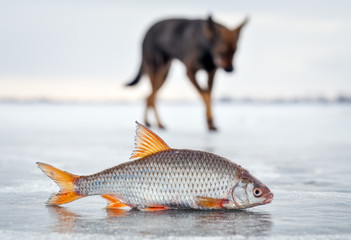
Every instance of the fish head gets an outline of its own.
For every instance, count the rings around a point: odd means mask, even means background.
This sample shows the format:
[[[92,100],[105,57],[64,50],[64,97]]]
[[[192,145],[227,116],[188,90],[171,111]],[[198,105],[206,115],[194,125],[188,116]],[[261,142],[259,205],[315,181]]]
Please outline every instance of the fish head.
[[[232,190],[232,200],[236,208],[247,208],[270,203],[273,199],[273,194],[267,186],[260,181],[254,177],[246,170],[241,168],[238,180],[239,180]]]

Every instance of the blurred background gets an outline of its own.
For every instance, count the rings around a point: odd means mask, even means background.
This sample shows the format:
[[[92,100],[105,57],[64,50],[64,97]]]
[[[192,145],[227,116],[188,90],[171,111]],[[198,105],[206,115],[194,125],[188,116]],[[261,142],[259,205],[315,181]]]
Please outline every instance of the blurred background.
[[[141,42],[148,27],[160,19],[173,17],[204,18],[211,14],[216,21],[230,28],[236,27],[247,15],[251,20],[242,33],[234,63],[236,71],[232,74],[228,74],[221,70],[217,73],[214,91],[214,99],[294,100],[305,99],[333,100],[349,98],[351,92],[350,69],[351,44],[351,16],[349,12],[351,2],[342,0],[336,2],[312,0],[306,1],[223,1],[217,2],[204,0],[200,3],[181,0],[172,3],[158,0],[144,1],[133,0],[126,2],[108,0],[96,1],[89,0],[65,1],[39,0],[28,1],[24,0],[8,1],[0,0],[0,99],[5,100],[95,101],[137,101],[144,99],[149,90],[149,81],[144,79],[137,87],[128,89],[122,86],[134,77],[138,69],[141,57]],[[199,96],[186,77],[184,67],[181,63],[174,61],[168,78],[159,95],[160,99],[174,101],[198,100]],[[199,79],[204,78],[205,74],[200,72]]]
[[[351,188],[351,163],[351,80],[351,0],[331,1],[316,0],[298,1],[270,0],[266,1],[205,0],[201,1],[178,0],[174,1],[150,0],[146,1],[86,0],[0,0],[0,239],[112,239],[162,239],[166,236],[176,239],[204,238],[229,239],[317,239],[351,239]],[[159,93],[159,113],[168,131],[154,129],[171,147],[195,149],[212,152],[232,160],[246,168],[272,190],[275,200],[270,204],[238,212],[213,211],[205,212],[168,211],[158,214],[133,211],[124,217],[113,215],[104,209],[106,202],[99,196],[85,198],[59,208],[47,207],[44,202],[59,188],[36,167],[36,161],[44,162],[74,174],[88,175],[127,161],[133,149],[135,120],[142,122],[145,98],[150,92],[149,80],[145,77],[134,88],[125,88],[124,84],[130,82],[136,75],[141,59],[141,42],[148,28],[160,19],[176,17],[205,19],[210,13],[217,22],[234,29],[248,15],[250,20],[241,33],[238,50],[234,59],[235,72],[230,74],[218,69],[213,90],[215,122],[220,131],[213,134],[206,132],[203,102],[186,76],[184,65],[174,60],[167,80]],[[206,74],[199,71],[200,82],[204,83]]]

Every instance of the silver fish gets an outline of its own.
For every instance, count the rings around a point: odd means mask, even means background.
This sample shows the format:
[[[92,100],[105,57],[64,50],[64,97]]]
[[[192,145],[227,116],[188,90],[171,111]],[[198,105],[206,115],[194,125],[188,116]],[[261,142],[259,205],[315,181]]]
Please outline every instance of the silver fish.
[[[46,204],[53,205],[61,205],[83,197],[94,195],[101,195],[109,201],[107,208],[136,208],[142,210],[187,209],[242,209],[269,203],[273,200],[273,195],[268,187],[251,175],[247,170],[225,158],[207,152],[183,149],[172,149],[156,134],[141,124],[137,123],[135,142],[135,149],[131,157],[131,161],[88,176],[79,176],[68,173],[43,163],[37,163],[44,173],[54,180],[61,188],[60,192],[52,195]]]

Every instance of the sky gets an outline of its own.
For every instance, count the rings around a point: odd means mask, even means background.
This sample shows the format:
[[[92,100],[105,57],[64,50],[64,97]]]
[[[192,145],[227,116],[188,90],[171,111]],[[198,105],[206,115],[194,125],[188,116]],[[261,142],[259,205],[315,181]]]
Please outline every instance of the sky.
[[[130,81],[136,74],[141,58],[141,43],[147,29],[158,20],[175,17],[194,18],[206,18],[210,13],[216,21],[230,28],[234,28],[248,15],[250,20],[243,30],[234,60],[235,73],[226,73],[219,69],[215,78],[214,97],[249,98],[285,98],[325,96],[331,98],[341,95],[351,95],[351,17],[350,13],[351,2],[346,0],[334,1],[320,1],[316,0],[298,1],[271,0],[265,1],[212,1],[208,0],[200,1],[179,0],[170,2],[158,0],[141,1],[85,0],[70,1],[66,0],[0,0],[0,99],[37,99],[95,101],[138,101],[145,98],[150,90],[149,81],[146,75],[137,86],[132,88],[125,88],[124,84]],[[185,67],[178,61],[174,61],[167,80],[159,95],[162,100],[190,100],[199,99],[198,94],[190,83],[185,74]],[[197,76],[202,85],[207,78],[204,72],[199,72]]]

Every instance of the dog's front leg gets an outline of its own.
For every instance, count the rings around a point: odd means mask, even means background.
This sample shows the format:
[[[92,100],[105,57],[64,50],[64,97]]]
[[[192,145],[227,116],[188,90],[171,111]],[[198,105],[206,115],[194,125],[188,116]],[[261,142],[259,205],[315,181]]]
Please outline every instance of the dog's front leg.
[[[198,91],[200,95],[204,102],[206,110],[206,116],[208,127],[209,130],[213,131],[217,130],[213,123],[213,118],[211,104],[211,93],[213,82],[214,72],[208,75],[209,76],[208,83],[208,89],[205,90],[201,88],[197,81],[195,76],[196,72],[196,71],[187,70],[187,76],[188,76],[191,82]]]
[[[212,131],[216,131],[218,129],[214,126],[213,119],[212,111],[211,100],[211,93],[208,89],[207,91],[204,91],[201,95],[205,104],[206,111],[206,115],[207,121],[208,129]]]
[[[205,104],[206,108],[206,112],[207,122],[209,130],[214,131],[218,130],[217,129],[214,125],[213,121],[212,106],[211,94],[214,80],[214,76],[216,71],[216,69],[212,69],[214,70],[207,71],[208,75],[208,87],[207,91],[204,92],[202,97],[203,97]]]

